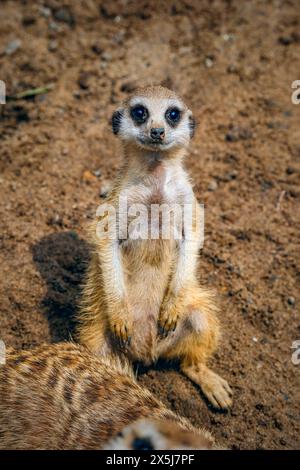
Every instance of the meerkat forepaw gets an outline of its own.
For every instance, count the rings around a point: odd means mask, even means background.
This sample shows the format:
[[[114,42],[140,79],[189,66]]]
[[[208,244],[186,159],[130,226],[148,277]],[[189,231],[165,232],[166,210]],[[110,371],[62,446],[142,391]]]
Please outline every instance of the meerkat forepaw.
[[[122,349],[126,349],[130,346],[131,342],[132,335],[131,331],[132,331],[131,325],[129,321],[119,320],[120,319],[116,320],[112,323],[112,332],[116,340],[118,346]]]
[[[168,301],[162,309],[159,319],[158,327],[158,331],[159,335],[163,338],[167,337],[170,333],[175,331],[176,329],[180,314],[179,313],[179,309],[175,301]]]
[[[158,329],[159,335],[163,338],[167,337],[169,334],[170,333],[175,331],[177,326],[178,318],[178,317],[174,318],[160,319],[159,323],[159,327]]]

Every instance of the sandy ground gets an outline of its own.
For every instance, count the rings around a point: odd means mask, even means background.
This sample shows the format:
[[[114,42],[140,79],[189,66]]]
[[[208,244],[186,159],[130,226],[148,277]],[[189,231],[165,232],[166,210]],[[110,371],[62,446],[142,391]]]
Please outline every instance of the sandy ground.
[[[230,413],[215,413],[202,397],[199,390],[172,366],[162,365],[142,372],[140,380],[173,409],[186,416],[196,425],[204,425],[213,432],[221,444],[234,448],[249,449],[271,448],[290,449],[300,448],[300,367],[291,363],[292,343],[300,338],[299,296],[300,160],[300,107],[291,102],[291,83],[300,77],[300,13],[298,1],[113,1],[49,1],[2,1],[0,7],[0,79],[6,82],[8,95],[52,83],[55,89],[33,99],[10,101],[1,107],[0,124],[0,290],[0,332],[5,344],[20,348],[32,347],[40,343],[68,339],[74,329],[76,308],[88,256],[85,230],[110,182],[119,171],[121,156],[118,140],[111,133],[109,119],[116,106],[137,84],[162,83],[179,91],[194,110],[198,127],[186,165],[192,175],[198,199],[206,206],[206,238],[199,265],[199,278],[216,289],[220,297],[223,340],[211,365],[233,385],[234,405]]]

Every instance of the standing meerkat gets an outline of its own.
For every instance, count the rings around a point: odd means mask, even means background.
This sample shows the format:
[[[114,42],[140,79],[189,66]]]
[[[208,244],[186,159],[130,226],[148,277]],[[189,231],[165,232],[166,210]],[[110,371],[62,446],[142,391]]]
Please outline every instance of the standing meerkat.
[[[219,325],[214,297],[210,291],[200,286],[196,278],[197,263],[201,241],[201,228],[196,220],[200,210],[189,178],[183,167],[183,161],[191,138],[194,132],[194,121],[192,113],[178,95],[162,86],[152,86],[138,90],[124,102],[123,106],[114,113],[112,119],[113,132],[122,140],[125,162],[105,205],[99,207],[98,216],[93,223],[89,233],[93,252],[83,292],[82,307],[79,315],[78,340],[101,357],[111,353],[126,354],[131,361],[140,361],[149,365],[161,357],[168,359],[180,358],[182,372],[200,387],[215,408],[227,408],[231,406],[231,390],[227,382],[208,367],[207,362],[216,348],[219,337]],[[192,207],[192,223],[188,230],[177,213],[172,218],[170,237],[163,237],[161,217],[151,222],[157,236],[137,237],[139,226],[133,222],[135,213],[148,208],[152,216],[152,207],[175,207]],[[124,211],[119,201],[126,201],[128,211]],[[110,208],[114,208],[116,216],[114,221],[110,214]]]
[[[213,439],[209,432],[196,428],[190,423],[169,410],[148,391],[137,384],[129,367],[121,368],[119,363],[108,358],[102,361],[81,346],[70,343],[62,343],[54,345],[45,345],[33,350],[23,351],[7,351],[6,364],[0,366],[0,449],[57,449],[131,449],[135,450],[192,449],[211,449],[215,448]]]

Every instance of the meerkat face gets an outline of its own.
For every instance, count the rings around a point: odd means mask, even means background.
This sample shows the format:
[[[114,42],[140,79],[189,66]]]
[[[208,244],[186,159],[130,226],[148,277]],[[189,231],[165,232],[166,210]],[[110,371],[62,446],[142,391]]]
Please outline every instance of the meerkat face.
[[[195,124],[192,113],[178,96],[174,92],[159,86],[154,87],[150,87],[139,90],[125,102],[124,107],[119,109],[113,114],[112,121],[113,132],[119,136],[125,142],[130,142],[135,144],[139,147],[152,151],[166,151],[176,147],[187,147],[191,138],[193,137]]]
[[[209,437],[186,430],[182,429],[177,423],[162,420],[142,419],[133,423],[128,426],[105,446],[105,449],[116,450],[164,450],[169,449],[178,450],[213,449],[213,440]]]

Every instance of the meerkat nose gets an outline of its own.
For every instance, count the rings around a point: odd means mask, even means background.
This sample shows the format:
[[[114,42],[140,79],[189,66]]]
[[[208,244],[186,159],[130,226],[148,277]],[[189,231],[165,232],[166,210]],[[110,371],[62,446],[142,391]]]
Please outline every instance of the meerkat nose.
[[[165,130],[162,126],[162,128],[151,128],[150,133],[152,139],[157,140],[163,140],[165,135]]]

